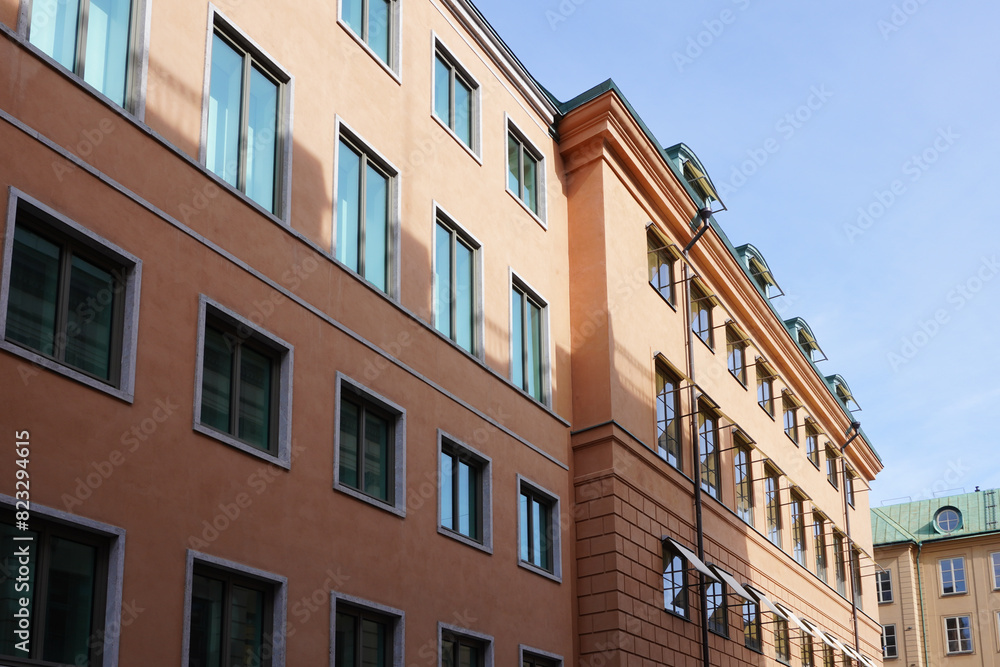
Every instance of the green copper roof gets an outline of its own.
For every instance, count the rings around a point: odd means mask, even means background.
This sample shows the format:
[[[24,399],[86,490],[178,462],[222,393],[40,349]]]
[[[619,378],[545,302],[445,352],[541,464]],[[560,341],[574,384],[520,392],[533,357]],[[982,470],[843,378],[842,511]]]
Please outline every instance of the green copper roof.
[[[880,507],[871,509],[872,519],[873,542],[875,546],[909,542],[920,544],[925,542],[945,540],[999,532],[997,506],[1000,490],[982,491]],[[961,515],[959,527],[947,534],[936,528],[935,519],[938,512],[945,508],[954,509]]]

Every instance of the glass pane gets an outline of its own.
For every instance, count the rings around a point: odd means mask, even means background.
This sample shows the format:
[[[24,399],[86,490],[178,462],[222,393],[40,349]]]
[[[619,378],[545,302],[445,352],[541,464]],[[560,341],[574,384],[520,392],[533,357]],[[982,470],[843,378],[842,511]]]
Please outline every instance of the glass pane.
[[[129,44],[131,0],[90,0],[88,14],[88,24],[84,79],[120,106],[124,106],[125,98],[126,73],[129,51]]]
[[[537,566],[541,567],[545,567],[546,563],[544,559],[544,535],[543,514],[541,506],[536,500],[532,499],[530,502],[530,509],[532,516],[532,533],[531,537],[532,545],[532,551],[530,561]]]
[[[339,465],[340,483],[355,488],[360,488],[358,477],[358,457],[360,426],[360,410],[355,404],[347,401],[341,401],[340,433],[340,461]]]
[[[276,200],[275,195],[276,169],[278,134],[277,120],[279,100],[279,85],[253,66],[251,70],[248,109],[246,184],[246,194],[252,199],[269,211],[274,212]]]
[[[391,461],[389,449],[389,425],[387,420],[375,415],[365,413],[365,456],[364,491],[372,496],[385,500],[389,500],[389,485]]]
[[[356,34],[360,36],[363,34],[363,0],[342,0],[341,17]]]
[[[216,33],[213,38],[206,155],[206,167],[235,187],[238,183],[239,163],[239,139],[241,116],[243,57]]]
[[[241,357],[239,403],[239,426],[238,437],[247,442],[264,450],[269,450],[272,413],[271,399],[272,395],[272,360],[267,356],[245,346],[241,349]]]
[[[529,515],[528,509],[529,501],[528,497],[522,493],[519,497],[519,518],[520,546],[520,560],[528,562],[530,550]]]
[[[366,175],[365,253],[365,278],[385,293],[387,289],[388,225],[388,207],[389,179],[368,164]]]
[[[59,278],[59,247],[18,225],[15,230],[6,331],[7,339],[17,342],[48,356],[54,356],[56,308]]]
[[[522,389],[526,388],[524,377],[524,334],[523,295],[517,290],[513,288],[511,296],[512,323],[511,338],[512,345],[511,354],[512,380],[514,384]]]
[[[361,624],[362,642],[361,667],[386,667],[387,660],[386,631],[386,625],[370,619],[362,619]]]
[[[390,37],[390,0],[369,0],[368,33],[367,42],[378,57],[384,62],[389,64]]]
[[[199,575],[194,575],[192,585],[191,622],[190,630],[189,667],[222,667],[222,649],[224,582]]]
[[[205,335],[204,363],[202,385],[201,423],[225,432],[231,432],[231,394],[233,355],[225,335],[217,329],[207,328]]]
[[[459,667],[478,667],[478,650],[474,647],[463,644],[459,644]]]
[[[466,462],[458,462],[458,532],[470,537],[475,537],[475,509],[474,502],[475,487],[474,472]]]
[[[538,213],[537,201],[538,179],[537,173],[538,161],[525,151],[524,156],[524,184],[523,201],[531,211]]]
[[[456,77],[455,84],[455,114],[454,129],[459,138],[467,145],[471,147],[472,139],[472,89],[463,82],[460,78]]]
[[[45,636],[43,660],[68,664],[89,664],[89,639],[93,631],[93,618],[96,578],[97,552],[95,547],[56,537],[51,540],[49,553],[48,580],[45,592],[45,616],[44,620]]]
[[[520,180],[520,143],[512,134],[508,134],[508,187],[516,196],[521,197]]]
[[[65,348],[65,363],[78,368],[107,381],[110,377],[115,290],[115,282],[112,274],[89,263],[75,255],[71,261],[70,281]]]
[[[447,125],[451,126],[451,92],[450,88],[451,74],[451,70],[447,63],[442,60],[440,56],[436,56],[435,60],[434,83],[434,111],[438,118],[442,120]]]
[[[335,667],[355,667],[356,661],[356,646],[357,620],[355,616],[338,612],[336,616],[335,655]]]
[[[229,610],[230,614],[230,643],[229,667],[239,667],[264,664],[263,650],[264,596],[264,592],[233,585]]]
[[[435,279],[434,320],[436,329],[447,336],[452,337],[451,301],[452,297],[451,272],[451,244],[452,232],[438,223],[435,234]]]
[[[441,660],[441,667],[456,667],[455,662],[455,641],[447,639],[442,639]]]
[[[455,297],[456,301],[455,312],[455,340],[462,348],[471,353],[474,351],[474,307],[475,301],[474,282],[474,251],[459,239],[456,244],[456,274]]]
[[[450,454],[442,451],[440,459],[441,473],[440,482],[441,526],[454,530],[455,526],[454,518],[453,491],[454,472],[453,467],[454,457]]]
[[[14,555],[17,543],[12,541],[14,537],[30,537],[34,541],[20,543],[32,545],[33,550],[38,543],[39,537],[38,533],[17,530],[11,525],[0,523],[0,542],[3,546],[3,551],[0,555],[0,655],[15,655],[15,645],[21,640],[13,633],[19,626],[14,614],[21,609],[19,602],[26,592],[15,588],[27,584],[29,591],[35,591],[35,567],[37,558],[28,558],[29,562],[23,566],[18,562],[18,557]],[[29,597],[28,612],[34,619],[34,608],[33,599]],[[16,579],[21,576],[20,567],[26,567],[27,571],[22,581]]]
[[[342,142],[340,146],[338,170],[337,240],[336,253],[337,259],[356,272],[359,268],[360,210],[360,178],[361,158],[359,154],[346,144]]]
[[[528,323],[527,359],[526,363],[529,380],[529,384],[526,391],[537,400],[541,401],[543,397],[542,385],[543,357],[541,327],[541,309],[529,301],[527,309]]]
[[[32,10],[29,41],[69,70],[75,70],[79,13],[79,0],[36,0],[32,5]]]

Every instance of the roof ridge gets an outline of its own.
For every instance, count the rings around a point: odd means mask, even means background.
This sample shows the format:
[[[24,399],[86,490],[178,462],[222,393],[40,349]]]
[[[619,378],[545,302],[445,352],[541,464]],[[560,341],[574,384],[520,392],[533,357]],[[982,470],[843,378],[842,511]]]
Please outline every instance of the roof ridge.
[[[871,512],[879,514],[880,518],[901,534],[910,538],[914,543],[918,543],[916,536],[912,533],[904,528],[899,524],[880,508],[871,508]]]

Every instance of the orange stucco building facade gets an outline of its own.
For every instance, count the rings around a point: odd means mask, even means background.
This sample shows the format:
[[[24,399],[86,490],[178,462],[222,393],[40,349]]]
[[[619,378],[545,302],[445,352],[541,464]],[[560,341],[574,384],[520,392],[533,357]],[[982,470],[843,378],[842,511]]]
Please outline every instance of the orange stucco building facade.
[[[784,320],[769,302],[777,283],[753,246],[733,247],[711,214],[722,205],[697,157],[682,144],[665,150],[610,81],[565,104],[552,99],[467,0],[351,0],[283,6],[241,1],[0,0],[0,201],[4,210],[0,282],[0,416],[6,453],[1,460],[0,665],[330,665],[334,667],[649,665],[878,664],[880,633],[873,590],[863,584],[872,553],[866,486],[883,467],[867,438],[852,422],[853,398],[842,377],[820,373],[816,339],[803,320]]]

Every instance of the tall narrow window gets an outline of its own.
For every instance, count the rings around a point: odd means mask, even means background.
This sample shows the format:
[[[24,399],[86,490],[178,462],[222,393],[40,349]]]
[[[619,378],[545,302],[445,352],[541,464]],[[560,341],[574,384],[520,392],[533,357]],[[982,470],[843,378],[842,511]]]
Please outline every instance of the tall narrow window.
[[[827,582],[827,558],[826,535],[825,521],[822,516],[818,514],[813,514],[813,523],[814,547],[816,559],[816,571],[817,575],[823,582]]]
[[[797,413],[798,407],[786,392],[782,398],[783,412],[784,430],[786,434],[794,443],[798,444],[799,440],[797,417]]]
[[[719,498],[719,460],[717,422],[716,417],[703,408],[698,415],[700,451],[701,481],[702,489],[714,498]]]
[[[404,416],[400,408],[395,407],[341,378],[340,387],[338,462],[336,485],[342,490],[363,500],[374,501],[379,505],[390,505],[398,510],[402,505],[401,475],[402,471]]]
[[[515,280],[511,290],[511,319],[512,381],[537,401],[545,402],[544,376],[546,359],[544,344],[544,328],[545,304]]]
[[[439,216],[435,229],[434,322],[436,329],[450,338],[472,355],[476,353],[476,336],[477,322],[476,305],[477,283],[476,278],[478,245],[445,217]]]
[[[861,570],[861,552],[855,548],[851,548],[850,553],[852,573],[852,584],[854,603],[859,609],[863,610],[863,582]]]
[[[990,558],[991,566],[991,571],[994,590],[1000,590],[1000,552],[991,554]]]
[[[728,609],[726,592],[724,583],[719,582],[708,582],[706,592],[706,619],[709,631],[724,637],[728,637]]]
[[[480,543],[483,542],[485,515],[484,481],[487,462],[470,451],[445,439],[442,443],[440,458],[440,469],[441,481],[440,486],[441,526],[447,530]]]
[[[891,570],[878,570],[876,573],[876,585],[877,599],[879,604],[893,603],[893,595],[891,575]]]
[[[820,466],[819,441],[819,432],[812,422],[807,421],[806,430],[806,442],[807,446],[806,451],[808,460],[818,469]]]
[[[382,292],[390,293],[393,251],[392,243],[393,233],[392,212],[396,172],[357,142],[344,136],[340,142],[338,161],[337,204],[337,231],[336,256],[339,261],[360,275]]]
[[[800,641],[800,651],[802,667],[815,667],[814,648],[812,638],[808,633],[802,631]]]
[[[664,608],[668,611],[686,618],[689,610],[686,565],[685,559],[673,548],[664,541],[663,564],[663,576]]]
[[[132,60],[129,53],[132,49],[133,11],[132,0],[62,0],[49,2],[36,0],[32,4],[29,32],[29,41],[53,59],[85,81],[122,108],[128,103],[129,78],[132,74]]]
[[[211,69],[207,122],[206,167],[272,213],[279,211],[279,154],[282,138],[282,88],[288,78],[260,56],[249,49],[245,43],[217,29],[212,38]]]
[[[898,652],[896,632],[896,628],[895,624],[889,624],[882,627],[882,637],[883,657],[887,659],[893,659],[898,657]]]
[[[213,568],[196,566],[192,582],[188,664],[192,666],[251,664],[270,666],[273,652],[271,644],[272,618],[274,599],[272,584]]]
[[[458,65],[456,60],[447,53],[439,46],[435,53],[434,90],[434,115],[454,133],[464,145],[476,152],[476,132],[475,121],[477,110],[478,84]]]
[[[541,218],[541,186],[543,175],[543,161],[541,155],[519,134],[510,129],[508,133],[508,179],[507,186],[511,193],[516,197],[533,213]]]
[[[744,641],[745,646],[753,651],[760,652],[762,649],[761,636],[761,621],[759,608],[756,602],[744,601],[743,605],[742,614]]]
[[[399,619],[380,612],[342,603],[337,601],[335,616],[334,657],[334,667],[391,667],[397,663],[394,652],[396,629]]]
[[[773,383],[773,375],[767,367],[759,361],[756,366],[757,378],[757,393],[758,403],[769,415],[774,416]]]
[[[799,564],[806,566],[806,530],[805,525],[804,502],[802,498],[793,494],[790,507],[791,513],[791,519],[793,550],[793,556]]]
[[[520,484],[519,497],[519,541],[520,561],[549,573],[556,573],[558,529],[558,514],[556,510],[557,505],[555,499],[522,480]]]
[[[349,27],[351,31],[361,39],[381,61],[392,69],[396,69],[397,0],[341,0],[341,21]]]
[[[659,455],[675,468],[681,469],[683,464],[680,437],[679,400],[679,381],[672,375],[657,365],[656,372],[657,391],[656,398],[657,439],[657,448]]]
[[[647,233],[647,255],[650,285],[670,304],[674,304],[674,260],[666,248],[666,244],[651,228]]]
[[[19,661],[15,664],[35,664],[96,665],[101,658],[105,640],[105,606],[102,600],[108,589],[108,540],[91,533],[48,522],[33,513],[30,530],[15,529],[14,515],[4,510],[0,515],[0,539],[5,551],[0,556],[0,662],[8,664],[5,658]],[[19,624],[14,612],[23,608],[30,612],[30,640],[22,645],[24,638],[15,634],[15,630],[24,630],[26,626]],[[20,546],[30,547],[31,558],[18,557],[15,553]],[[32,541],[14,542],[25,537]],[[28,602],[19,604],[21,598]]]
[[[839,488],[837,466],[837,460],[838,456],[835,449],[828,444],[826,447],[826,470],[828,482],[835,488]]]
[[[775,650],[777,660],[783,664],[789,664],[791,655],[788,622],[784,619],[780,618],[776,618],[774,622]]]
[[[714,347],[712,317],[712,303],[710,297],[693,280],[690,282],[692,331],[709,347]]]
[[[964,557],[957,557],[955,558],[944,559],[940,561],[940,567],[942,591],[943,595],[963,594],[967,592]]]
[[[847,501],[851,507],[855,507],[855,484],[856,474],[851,469],[847,468],[845,471],[845,478],[844,482]]]
[[[973,644],[971,622],[970,616],[957,616],[955,617],[949,617],[945,619],[947,646],[947,654],[968,653],[973,652]]]
[[[746,350],[747,344],[743,336],[732,326],[726,328],[727,338],[727,360],[729,371],[741,384],[746,385],[747,381],[746,372]]]
[[[746,523],[753,525],[753,479],[751,465],[752,451],[746,444],[738,443],[735,448],[733,457],[736,494],[736,513]]]
[[[846,567],[845,540],[843,535],[836,531],[833,536],[833,546],[835,561],[836,588],[839,594],[846,597]]]
[[[768,466],[765,470],[765,499],[767,538],[776,546],[782,549],[781,527],[781,506],[779,474]]]
[[[835,659],[834,652],[832,647],[824,643],[823,645],[823,667],[835,667]]]

